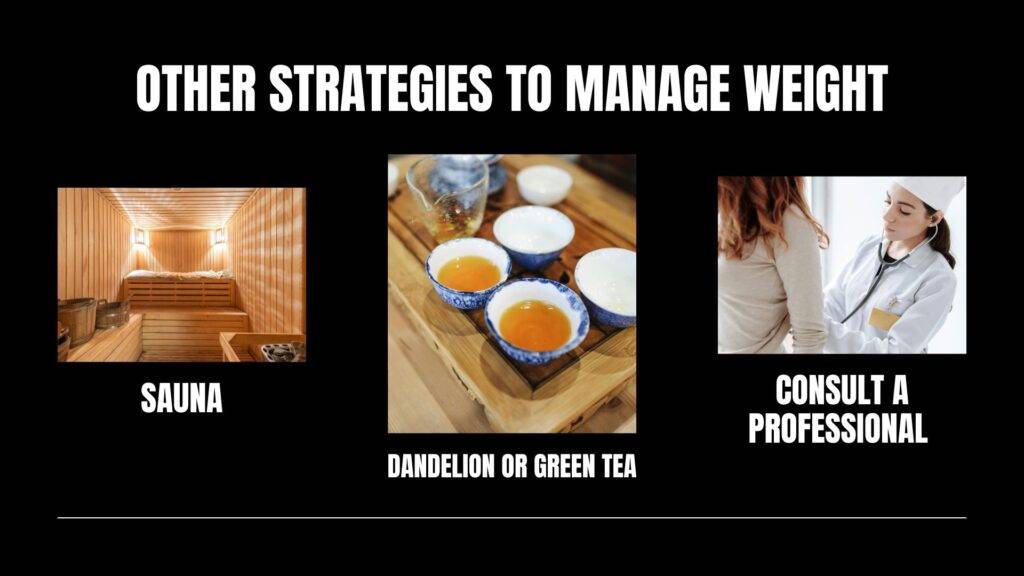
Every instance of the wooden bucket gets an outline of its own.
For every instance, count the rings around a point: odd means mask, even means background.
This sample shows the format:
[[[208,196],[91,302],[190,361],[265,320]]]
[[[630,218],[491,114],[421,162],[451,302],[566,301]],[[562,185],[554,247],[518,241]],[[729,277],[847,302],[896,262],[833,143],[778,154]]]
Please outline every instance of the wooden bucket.
[[[68,328],[64,326],[59,321],[57,324],[57,362],[65,362],[67,357],[70,346],[70,334]]]
[[[96,329],[103,329],[121,326],[127,323],[129,314],[129,301],[106,302],[102,300],[97,304],[96,311]]]
[[[94,334],[95,328],[96,298],[79,298],[70,300],[58,301],[58,320],[69,330],[71,337],[71,348],[76,347],[90,340]]]

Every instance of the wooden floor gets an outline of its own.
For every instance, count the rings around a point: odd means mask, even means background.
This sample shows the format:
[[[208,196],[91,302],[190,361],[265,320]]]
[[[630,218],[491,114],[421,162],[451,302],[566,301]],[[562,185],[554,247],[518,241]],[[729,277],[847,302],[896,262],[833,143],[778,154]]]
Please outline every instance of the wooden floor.
[[[419,333],[399,307],[389,298],[388,311],[388,433],[411,432],[415,433],[454,432],[464,433],[492,432],[481,405],[471,399],[465,389],[446,368],[436,352]],[[636,387],[635,382],[580,427],[576,432],[636,432]]]

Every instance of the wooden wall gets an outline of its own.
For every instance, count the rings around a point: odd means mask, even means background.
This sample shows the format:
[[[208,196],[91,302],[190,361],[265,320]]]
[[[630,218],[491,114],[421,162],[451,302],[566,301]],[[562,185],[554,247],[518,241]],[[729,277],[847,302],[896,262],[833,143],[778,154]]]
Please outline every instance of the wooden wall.
[[[65,299],[84,297],[104,298],[111,301],[119,299],[122,277],[133,269],[134,262],[130,234],[133,226],[126,216],[105,199],[98,188],[59,188],[58,192],[58,236],[57,240],[58,298]]]
[[[150,231],[150,246],[144,248],[131,245],[132,222],[103,196],[98,188],[60,188],[58,192],[58,298],[89,297],[119,300],[123,276],[137,268],[168,271],[232,270],[236,280],[236,305],[249,315],[251,332],[306,333],[305,289],[306,265],[305,237],[305,188],[259,188],[227,223],[227,245],[212,245],[210,231]]]
[[[224,245],[215,245],[213,241],[212,230],[150,230],[149,235],[149,245],[136,247],[137,258],[135,269],[174,272],[190,272],[204,270],[224,270],[224,256],[226,249]]]
[[[239,209],[227,224],[227,249],[226,267],[234,272],[236,280],[236,304],[249,315],[251,332],[306,333],[305,304],[305,188],[261,188]]]

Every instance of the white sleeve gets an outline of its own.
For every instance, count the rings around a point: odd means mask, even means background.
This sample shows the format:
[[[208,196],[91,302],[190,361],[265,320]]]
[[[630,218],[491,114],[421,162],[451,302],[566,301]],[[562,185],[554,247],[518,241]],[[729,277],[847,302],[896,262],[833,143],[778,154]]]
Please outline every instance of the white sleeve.
[[[892,326],[885,338],[879,338],[858,330],[851,329],[830,318],[826,318],[826,326],[829,332],[828,351],[838,353],[920,353],[927,345],[941,327],[950,311],[956,290],[956,278],[953,274],[943,275],[922,285],[914,302]]]
[[[873,237],[869,237],[860,244],[855,252],[855,256],[848,261],[840,273],[829,285],[825,290],[823,312],[827,325],[829,318],[838,322],[843,320],[849,312],[846,310],[845,299],[848,279],[858,260],[858,256],[870,245],[876,244],[879,240]]]

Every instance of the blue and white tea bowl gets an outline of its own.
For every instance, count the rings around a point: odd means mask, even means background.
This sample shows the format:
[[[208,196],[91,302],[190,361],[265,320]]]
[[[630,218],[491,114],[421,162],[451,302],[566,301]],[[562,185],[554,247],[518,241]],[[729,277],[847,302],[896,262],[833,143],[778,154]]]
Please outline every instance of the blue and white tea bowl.
[[[546,278],[525,278],[502,284],[499,289],[492,294],[485,306],[484,310],[487,327],[505,353],[515,361],[534,365],[545,364],[567,353],[580,345],[589,331],[590,321],[585,304],[575,292],[563,284]],[[537,300],[547,302],[558,307],[570,320],[571,338],[566,344],[555,350],[540,352],[520,348],[509,342],[501,335],[499,328],[501,318],[505,311],[524,300]]]
[[[507,211],[500,215],[494,223],[493,232],[497,241],[508,251],[514,262],[523,268],[529,270],[540,270],[550,265],[573,240],[575,233],[575,227],[571,220],[561,212],[552,208],[536,206],[522,206]]]
[[[600,324],[617,328],[625,328],[636,324],[636,278],[637,274],[636,259],[636,252],[620,248],[606,248],[592,251],[578,261],[575,271],[575,281],[595,321]]]
[[[448,241],[437,246],[429,255],[425,264],[425,270],[436,291],[444,302],[454,307],[465,310],[482,308],[488,299],[508,278],[511,272],[511,261],[506,251],[493,242],[479,238],[460,238]],[[467,256],[477,256],[485,258],[494,264],[501,273],[498,284],[487,289],[473,292],[451,289],[440,283],[437,278],[442,267],[453,259]]]

